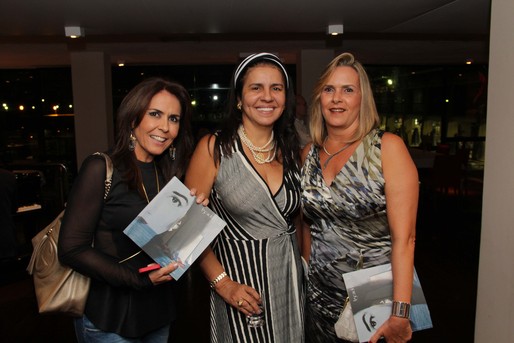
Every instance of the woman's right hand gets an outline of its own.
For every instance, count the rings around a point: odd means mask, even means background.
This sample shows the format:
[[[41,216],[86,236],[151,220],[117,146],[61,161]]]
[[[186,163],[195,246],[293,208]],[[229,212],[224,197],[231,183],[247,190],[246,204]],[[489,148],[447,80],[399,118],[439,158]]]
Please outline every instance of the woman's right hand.
[[[149,273],[149,277],[153,284],[156,285],[168,282],[174,279],[169,274],[178,268],[179,264],[175,262],[172,262],[166,266],[156,270]]]
[[[216,285],[215,290],[224,300],[227,303],[234,307],[247,316],[261,313],[261,307],[259,306],[262,302],[259,293],[252,287],[234,281],[227,277],[225,277]]]

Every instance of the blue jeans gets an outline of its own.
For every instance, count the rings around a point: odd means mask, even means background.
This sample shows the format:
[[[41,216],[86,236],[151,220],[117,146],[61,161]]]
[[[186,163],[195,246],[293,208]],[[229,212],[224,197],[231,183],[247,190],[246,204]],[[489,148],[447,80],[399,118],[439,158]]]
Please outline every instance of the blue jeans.
[[[106,332],[96,328],[92,322],[84,315],[82,317],[74,319],[75,332],[79,343],[167,343],[170,329],[170,324],[149,333],[144,336],[137,338],[126,338],[112,332]]]

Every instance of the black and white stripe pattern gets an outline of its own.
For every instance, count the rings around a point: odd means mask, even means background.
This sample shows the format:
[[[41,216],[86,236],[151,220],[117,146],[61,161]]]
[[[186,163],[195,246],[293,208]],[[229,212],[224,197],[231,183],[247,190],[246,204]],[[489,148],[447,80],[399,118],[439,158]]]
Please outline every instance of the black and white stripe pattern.
[[[297,172],[290,172],[284,176],[283,185],[276,195],[272,195],[267,185],[245,156],[239,142],[233,154],[222,157],[216,181],[211,194],[211,205],[214,211],[227,222],[227,226],[220,234],[212,248],[228,274],[233,280],[251,286],[264,295],[265,325],[261,328],[249,328],[244,315],[226,303],[213,291],[211,295],[211,341],[221,343],[238,342],[271,342],[278,343],[303,342],[303,272],[294,229],[290,216],[298,209],[300,201],[299,176]]]

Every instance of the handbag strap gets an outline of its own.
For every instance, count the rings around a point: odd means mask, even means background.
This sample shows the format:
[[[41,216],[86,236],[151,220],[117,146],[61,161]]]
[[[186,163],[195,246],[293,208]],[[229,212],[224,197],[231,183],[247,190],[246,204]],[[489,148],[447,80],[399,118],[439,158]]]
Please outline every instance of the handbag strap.
[[[103,157],[104,157],[106,164],[106,174],[105,183],[104,200],[106,199],[111,187],[112,183],[113,165],[112,161],[108,155],[102,152],[96,152],[92,155],[99,155]]]
[[[28,273],[32,275],[35,269],[36,259],[40,255],[40,251],[43,247],[47,240],[52,240],[51,244],[57,245],[57,236],[52,236],[52,232],[53,232],[55,228],[59,229],[62,219],[64,215],[64,210],[44,229],[46,230],[44,234],[34,247],[27,269]],[[96,152],[92,155],[100,155],[105,159],[106,163],[106,174],[105,183],[104,200],[106,199],[111,187],[112,183],[113,165],[112,161],[108,155],[104,153],[100,152]]]

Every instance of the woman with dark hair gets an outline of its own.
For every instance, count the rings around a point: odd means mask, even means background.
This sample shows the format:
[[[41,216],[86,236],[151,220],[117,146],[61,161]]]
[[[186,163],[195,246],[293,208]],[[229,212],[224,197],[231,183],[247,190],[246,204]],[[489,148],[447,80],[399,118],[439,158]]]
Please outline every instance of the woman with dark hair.
[[[294,126],[294,97],[291,82],[284,66],[278,57],[269,53],[258,53],[248,57],[239,64],[233,75],[228,106],[229,115],[224,127],[218,134],[203,136],[194,153],[186,175],[186,185],[194,187],[204,194],[211,193],[210,199],[213,210],[228,223],[211,248],[207,249],[199,260],[200,266],[211,285],[211,342],[265,342],[286,343],[303,341],[303,273],[293,218],[299,207],[299,148]]]
[[[389,342],[405,342],[411,338],[412,332],[408,317],[413,283],[415,232],[419,185],[417,170],[401,137],[379,130],[379,119],[367,73],[361,64],[349,53],[343,53],[332,60],[325,69],[314,88],[310,121],[310,132],[313,142],[305,147],[302,154],[302,196],[303,211],[310,224],[304,226],[302,253],[309,265],[306,310],[306,337],[309,342],[344,342],[336,336],[334,326],[343,308],[348,295],[342,275],[358,268],[366,268],[391,262],[393,278],[393,311],[388,319],[375,333],[370,342],[376,343],[382,336]]]
[[[75,328],[79,342],[135,342],[168,342],[170,323],[176,318],[171,272],[178,267],[174,263],[145,274],[138,273],[138,269],[153,263],[152,259],[141,250],[123,231],[173,176],[183,177],[193,146],[190,124],[191,111],[189,93],[180,85],[161,78],[151,78],[141,82],[130,91],[120,105],[117,118],[117,136],[114,148],[109,154],[113,162],[114,171],[110,190],[104,202],[105,161],[101,156],[93,155],[85,159],[71,191],[61,229],[59,243],[60,261],[92,279],[84,315],[75,319]],[[198,195],[197,202],[202,202],[204,197]]]

